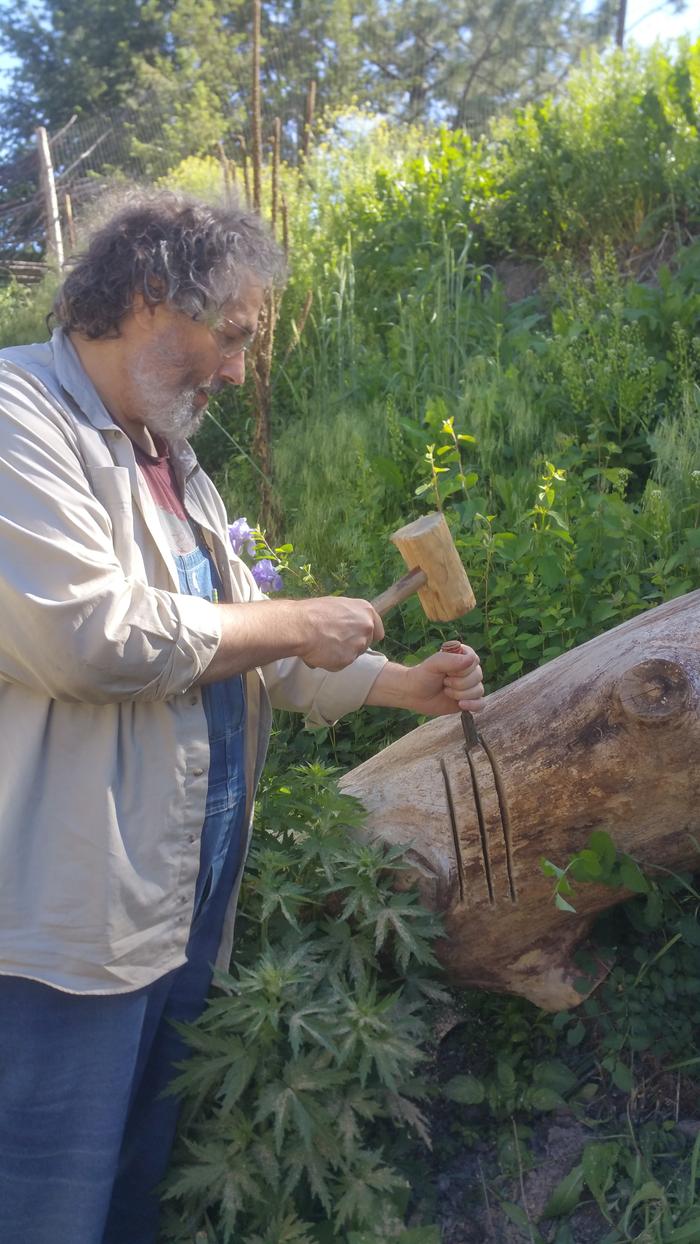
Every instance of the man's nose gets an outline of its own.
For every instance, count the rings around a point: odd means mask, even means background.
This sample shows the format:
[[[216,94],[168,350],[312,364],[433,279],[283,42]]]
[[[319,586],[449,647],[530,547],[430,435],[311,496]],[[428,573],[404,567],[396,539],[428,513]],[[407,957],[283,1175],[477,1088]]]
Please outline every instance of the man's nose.
[[[241,385],[245,382],[246,364],[246,358],[244,350],[222,361],[217,373],[221,380],[225,383],[237,385]]]

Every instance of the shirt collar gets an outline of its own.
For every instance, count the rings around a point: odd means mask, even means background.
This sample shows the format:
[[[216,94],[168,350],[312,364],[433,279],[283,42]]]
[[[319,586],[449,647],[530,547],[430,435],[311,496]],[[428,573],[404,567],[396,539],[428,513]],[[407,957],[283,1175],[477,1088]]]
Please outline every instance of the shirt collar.
[[[92,382],[84,370],[77,353],[66,332],[60,327],[53,330],[51,341],[56,376],[62,388],[76,403],[83,414],[94,426],[103,429],[113,429],[115,425]]]

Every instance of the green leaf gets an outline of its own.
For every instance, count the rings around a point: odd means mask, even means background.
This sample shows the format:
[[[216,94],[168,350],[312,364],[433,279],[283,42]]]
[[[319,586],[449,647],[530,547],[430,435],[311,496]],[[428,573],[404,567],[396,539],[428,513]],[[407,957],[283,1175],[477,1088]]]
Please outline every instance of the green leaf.
[[[578,1046],[584,1038],[586,1030],[582,1021],[578,1020],[567,1032],[566,1037],[568,1045],[572,1047]]]
[[[643,1183],[638,1190],[636,1190],[628,1203],[626,1214],[629,1216],[630,1211],[638,1204],[650,1201],[665,1201],[665,1192],[656,1180],[650,1180]]]
[[[524,1211],[517,1205],[508,1201],[500,1201],[501,1208],[508,1218],[525,1233],[525,1237],[532,1244],[545,1244],[543,1238],[533,1225]]]
[[[512,1092],[515,1087],[516,1078],[514,1069],[511,1063],[505,1058],[499,1058],[497,1062],[496,1073],[499,1084],[508,1092]]]
[[[583,1188],[583,1166],[578,1163],[560,1182],[553,1191],[542,1213],[542,1218],[546,1219],[563,1217],[571,1213],[579,1202]]]
[[[566,573],[556,557],[550,554],[542,558],[539,564],[539,574],[546,588],[557,588],[566,581]]]
[[[696,947],[700,945],[700,923],[697,918],[688,914],[684,914],[679,921],[678,926],[683,938],[688,944]]]
[[[627,1093],[631,1092],[633,1087],[633,1078],[630,1069],[626,1063],[618,1060],[615,1064],[612,1073],[612,1080],[616,1087],[621,1091]]]
[[[675,1228],[670,1234],[666,1236],[664,1244],[697,1244],[700,1239],[700,1213],[696,1210],[691,1218],[687,1220],[684,1224]]]
[[[543,1085],[554,1090],[559,1093],[567,1093],[572,1091],[578,1083],[577,1077],[563,1061],[556,1059],[537,1064],[534,1069],[533,1078],[538,1085]]]
[[[600,1207],[604,1205],[604,1195],[612,1180],[614,1167],[619,1154],[620,1148],[618,1142],[594,1142],[585,1147],[582,1157],[582,1167],[584,1180]]]
[[[652,889],[647,897],[643,916],[644,924],[651,929],[656,929],[661,925],[663,918],[663,900],[657,890]]]
[[[648,893],[650,889],[650,885],[647,879],[643,874],[637,863],[628,854],[622,854],[620,861],[620,876],[623,886],[635,893]]]
[[[560,878],[564,875],[564,869],[561,868],[548,859],[542,858],[540,861],[540,869],[544,875]]]
[[[600,858],[595,851],[588,849],[584,849],[576,854],[573,859],[570,871],[577,881],[586,881],[599,879],[602,873],[602,866]]]
[[[616,848],[612,839],[608,833],[602,830],[596,830],[591,833],[586,846],[597,855],[600,862],[603,873],[607,874],[614,865],[616,860],[617,854]]]
[[[562,897],[560,893],[555,893],[555,906],[560,910],[570,913],[576,914],[576,908]]]
[[[482,1103],[485,1097],[485,1088],[479,1080],[470,1075],[459,1075],[452,1078],[443,1088],[443,1095],[450,1100],[464,1104],[474,1105]]]
[[[554,1090],[545,1086],[529,1089],[526,1095],[527,1101],[531,1108],[536,1110],[545,1112],[556,1109],[564,1104],[564,1100],[561,1095]]]

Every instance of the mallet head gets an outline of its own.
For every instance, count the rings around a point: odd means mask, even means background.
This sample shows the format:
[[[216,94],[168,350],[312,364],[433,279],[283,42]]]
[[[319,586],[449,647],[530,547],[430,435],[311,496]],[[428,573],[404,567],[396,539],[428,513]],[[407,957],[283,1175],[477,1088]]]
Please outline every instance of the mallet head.
[[[445,622],[454,620],[470,611],[477,602],[443,514],[436,512],[424,516],[400,528],[391,537],[409,568],[410,573],[374,601],[374,606],[381,615],[417,591],[426,616],[431,620]]]

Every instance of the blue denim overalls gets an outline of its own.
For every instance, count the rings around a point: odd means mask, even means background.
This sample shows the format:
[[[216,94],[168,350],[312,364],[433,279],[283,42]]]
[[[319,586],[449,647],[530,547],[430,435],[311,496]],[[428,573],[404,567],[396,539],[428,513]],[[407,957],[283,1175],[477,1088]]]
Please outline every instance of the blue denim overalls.
[[[245,707],[242,676],[203,686],[203,705],[207,719],[210,751],[210,762],[205,821],[203,830],[199,872],[195,901],[195,920],[203,903],[219,883],[231,847],[236,862],[240,862],[241,836],[240,818],[231,815],[237,807],[245,805],[244,744]],[[190,553],[175,556],[182,594],[198,595],[212,601],[221,597],[222,585],[210,555],[197,548]]]
[[[210,771],[193,920],[187,948],[188,963],[143,989],[112,996],[72,995],[28,979],[0,976],[0,1241],[33,1244],[156,1244],[160,1203],[153,1191],[165,1175],[179,1110],[176,1098],[162,1095],[173,1075],[173,1063],[187,1057],[188,1049],[169,1021],[192,1022],[203,1010],[227,904],[242,861],[245,830],[244,734],[245,706],[241,676],[202,688],[210,739]],[[199,550],[176,557],[181,591],[214,599],[214,590],[222,590],[209,554]]]

